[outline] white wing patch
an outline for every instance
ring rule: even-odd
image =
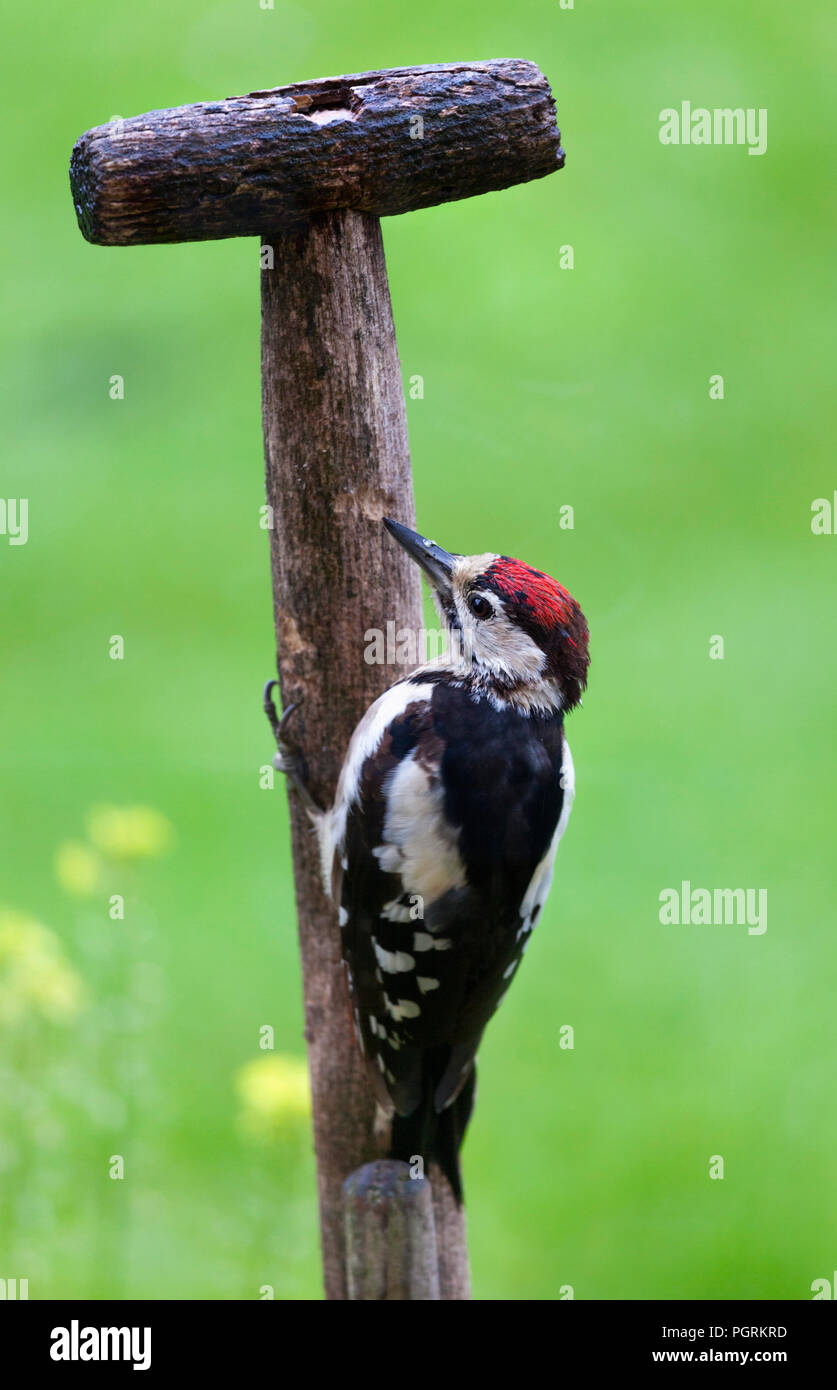
[[[414,909],[400,903],[398,899],[393,899],[385,904],[381,910],[380,916],[384,919],[394,923],[404,923],[412,921],[414,916]]]
[[[388,995],[384,995],[384,1003],[387,1013],[397,1022],[405,1018],[415,1018],[419,1016],[421,1011],[419,1006],[416,1002],[408,1000],[398,1000],[393,1002]]]
[[[422,952],[435,949],[441,951],[449,949],[452,945],[452,939],[432,936],[429,932],[415,932],[413,939],[413,950],[416,952]]]
[[[393,774],[386,791],[386,808],[383,843],[373,851],[383,871],[400,875],[406,894],[421,896],[426,907],[452,888],[464,886],[466,879],[465,867],[458,850],[458,832],[444,816],[444,794],[442,786],[411,753],[400,762]]]
[[[334,803],[317,824],[320,846],[321,871],[326,893],[330,898],[332,890],[332,871],[336,852],[341,855],[340,862],[345,872],[347,866],[343,852],[347,817],[350,808],[358,798],[362,769],[366,759],[376,751],[390,723],[412,703],[431,700],[435,687],[433,683],[411,684],[407,682],[399,682],[388,689],[371,705],[358,724],[352,736],[338,782]]]
[[[382,970],[388,973],[408,972],[415,968],[415,958],[403,950],[391,951],[382,948],[376,939],[372,936],[372,944],[376,958]]]

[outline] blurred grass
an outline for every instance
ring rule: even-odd
[[[71,11],[6,7],[7,198],[4,205],[3,496],[30,498],[29,543],[0,549],[4,648],[0,899],[53,927],[84,967],[76,910],[53,879],[53,855],[95,802],[150,803],[176,826],[176,850],[143,869],[142,902],[154,925],[141,949],[165,973],[164,1003],[138,1036],[150,1080],[134,1116],[125,1182],[108,1182],[107,1159],[126,1143],[119,1116],[63,1120],[53,1102],[24,1167],[15,1235],[0,1245],[0,1276],[30,1277],[30,1296],[255,1297],[266,1283],[282,1298],[319,1296],[311,1155],[254,1151],[236,1131],[235,1073],[258,1054],[258,1028],[272,1024],[278,1052],[302,1055],[301,1010],[284,793],[260,791],[257,770],[269,755],[258,692],[273,663],[259,412],[258,281],[256,241],[116,250],[88,247],[76,229],[65,170],[74,137],[110,117],[336,72],[456,58],[518,56],[535,59],[551,79],[569,162],[559,177],[384,224],[403,374],[424,376],[425,399],[408,403],[420,526],[454,549],[514,553],[555,573],[583,603],[592,631],[591,691],[570,725],[580,791],[552,896],[524,968],[482,1047],[479,1107],[466,1150],[470,1238],[478,1297],[553,1299],[569,1283],[578,1298],[801,1297],[834,1266],[834,831],[835,539],[810,535],[810,501],[834,491],[829,304],[833,213],[827,132],[833,21],[828,7],[708,3],[683,12],[655,0],[629,7],[426,3],[417,9],[224,3],[120,6],[88,2]],[[656,140],[660,108],[696,104],[768,108],[768,154],[751,159],[743,148],[665,148]],[[768,887],[768,932],[659,926],[658,892],[687,878],[696,885]],[[39,1071],[68,1046],[60,1033],[19,1064],[36,1092]],[[80,1110],[104,1060],[73,1055]],[[725,661],[708,661],[710,635],[725,636]],[[725,1180],[707,1179],[710,1154],[725,1156]],[[125,636],[125,661],[107,659],[111,634]],[[720,372],[727,398],[709,401],[708,376]],[[125,400],[108,399],[111,374],[125,377]],[[557,1047],[561,1024],[574,1025],[575,1050]],[[575,507],[575,530],[557,528],[563,503]],[[559,246],[574,245],[575,269],[559,269]]]

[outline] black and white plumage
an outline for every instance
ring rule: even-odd
[[[548,576],[504,556],[453,556],[397,523],[387,521],[389,531],[425,569],[450,640],[448,653],[391,686],[369,709],[351,738],[332,809],[316,816],[325,882],[339,909],[343,954],[358,1036],[379,1103],[393,1113],[392,1157],[438,1161],[461,1199],[458,1153],[473,1101],[476,1054],[482,1034],[516,972],[550,887],[556,850],[568,820],[574,793],[573,765],[563,726],[565,712],[577,704],[585,684],[588,660],[587,625],[574,599]]]

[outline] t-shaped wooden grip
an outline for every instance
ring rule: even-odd
[[[550,85],[535,64],[518,59],[397,69],[309,81],[216,102],[200,103],[113,121],[88,132],[76,142],[69,170],[79,225],[88,241],[108,245],[167,243],[259,234],[297,226],[313,213],[348,209],[386,216],[468,197],[548,175],[564,165]]]

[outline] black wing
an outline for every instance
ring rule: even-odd
[[[360,1037],[380,1099],[390,1097],[397,1111],[406,1116],[420,1103],[426,1082],[428,1055],[432,1053],[436,1110],[450,1104],[466,1081],[483,1031],[507,987],[525,947],[531,922],[521,915],[521,906],[538,870],[548,859],[563,801],[561,782],[563,739],[560,719],[532,717],[475,703],[465,691],[441,680],[392,719],[376,749],[366,758],[346,820],[340,899],[343,947]]]

